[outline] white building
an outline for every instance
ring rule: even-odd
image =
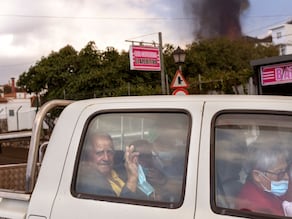
[[[273,44],[279,46],[279,55],[285,55],[292,54],[292,23],[291,21],[286,23],[275,27],[271,29],[272,35]]]
[[[13,77],[11,80],[11,84],[2,86],[0,86],[0,89],[4,90],[4,86],[11,86],[11,93],[1,93],[0,100],[0,120],[3,121],[3,120],[7,122],[5,126],[4,131],[16,131],[23,130],[32,129],[33,122],[36,114],[36,107],[31,107],[31,99],[33,95],[30,95],[25,92],[19,92],[15,85],[15,80]]]
[[[30,129],[32,128],[33,123],[36,113],[36,109],[35,107],[31,107],[30,99],[12,99],[5,103],[0,103],[0,119],[7,119],[7,125],[8,131],[14,131]]]

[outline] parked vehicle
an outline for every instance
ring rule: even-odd
[[[278,215],[270,211],[238,208],[237,204],[241,190],[254,172],[249,172],[249,153],[257,141],[263,141],[267,148],[275,147],[286,152],[283,174],[282,178],[288,176],[291,157],[292,121],[292,97],[270,96],[232,95],[188,96],[158,96],[102,98],[78,101],[57,100],[46,103],[37,114],[31,135],[28,159],[26,163],[0,165],[0,218],[24,218],[33,219],[56,218],[105,218],[109,219],[124,218],[158,218],[162,219],[195,218],[272,218],[289,216],[290,191],[285,192],[285,196],[277,197],[287,204]],[[139,168],[143,170],[137,183],[147,182],[147,189],[138,186],[134,192],[142,195],[126,196],[103,193],[97,190],[81,189],[80,182],[90,175],[86,182],[88,186],[96,186],[100,180],[83,171],[83,165],[87,165],[88,156],[97,155],[106,157],[113,156],[112,168],[123,168],[127,154],[125,154],[126,146],[133,145],[137,153]],[[58,119],[48,143],[39,142],[43,118],[55,106],[66,106]],[[114,150],[98,151],[92,152],[89,148],[95,133],[107,133],[112,139]],[[148,175],[153,169],[159,172],[155,180]],[[271,172],[261,169],[266,178],[271,180]],[[137,145],[141,140],[149,142],[141,147]],[[151,160],[146,167],[142,161],[145,158]],[[127,175],[119,177],[125,181]],[[270,194],[268,187],[265,192]]]

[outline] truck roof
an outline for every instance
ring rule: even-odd
[[[85,100],[77,101],[73,104],[83,104],[87,105],[99,103],[113,103],[117,104],[118,103],[135,102],[139,103],[140,102],[161,102],[178,101],[176,102],[185,101],[239,101],[237,100],[244,101],[250,101],[254,102],[263,101],[267,102],[292,101],[292,97],[290,96],[263,95],[187,95],[183,96],[169,95],[156,95],[154,96],[133,96],[113,97],[109,97],[89,99]]]

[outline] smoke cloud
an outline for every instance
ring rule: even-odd
[[[187,13],[190,13],[193,18],[194,18],[193,23],[195,29],[194,33],[195,37],[199,39],[206,38],[211,38],[215,37],[224,36],[229,38],[234,39],[241,36],[242,34],[240,19],[241,13],[249,7],[249,0],[185,0]]]

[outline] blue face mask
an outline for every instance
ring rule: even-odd
[[[143,170],[142,166],[139,163],[138,168],[138,188],[144,193],[148,196],[152,194],[154,192],[154,188],[147,182],[146,177]]]
[[[288,180],[283,180],[279,181],[271,181],[271,188],[270,192],[275,195],[278,196],[282,196],[287,192],[288,188]]]
[[[288,184],[289,184],[288,180],[274,181],[273,181],[269,179],[263,174],[262,174],[266,179],[270,180],[270,185],[271,189],[269,190],[267,189],[262,185],[265,191],[273,194],[276,196],[282,196],[287,192],[288,188]]]
[[[262,186],[266,192],[268,192],[274,194],[276,196],[282,196],[287,192],[288,188],[289,181],[288,180],[274,181],[273,181],[269,179],[263,174],[262,175],[262,176],[269,180],[270,180],[270,185],[271,189],[270,190],[266,189],[262,184]]]

